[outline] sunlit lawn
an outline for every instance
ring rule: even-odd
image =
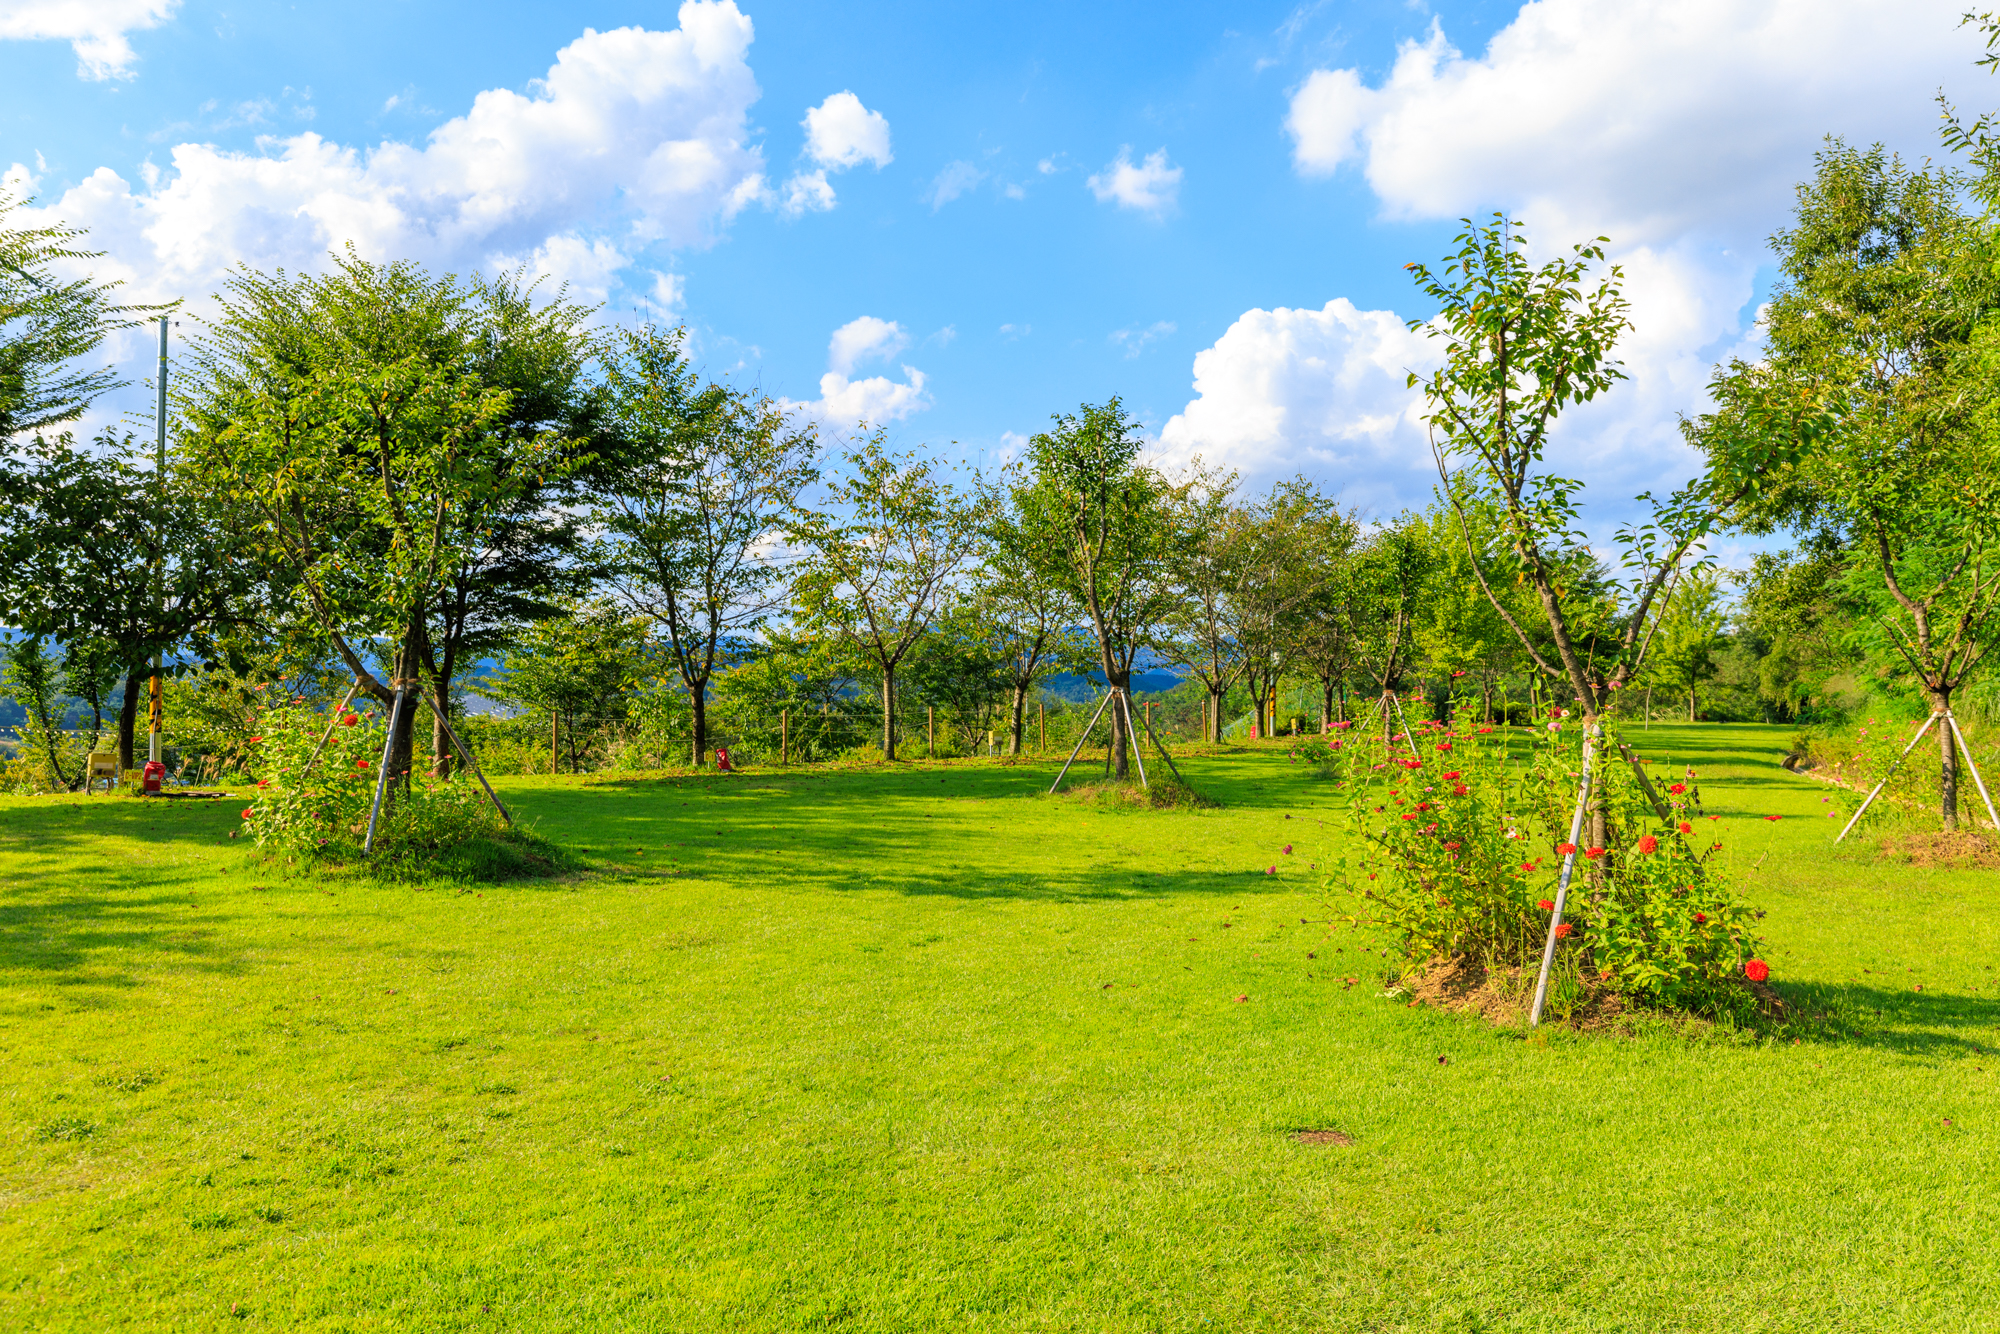
[[[1821,788],[1777,767],[1786,733],[1771,727],[1658,728],[1632,735],[1649,755],[1694,759],[1747,894],[1763,908],[1776,980],[1871,1016],[1859,1039],[1781,1044],[1506,1032],[1382,998],[1380,943],[1341,925],[1309,865],[1333,847],[1316,811],[1331,798],[1272,747],[1183,761],[1218,811],[1102,812],[1042,795],[1054,766],[961,765],[640,781],[508,780],[510,804],[603,869],[570,882],[420,889],[287,877],[226,836],[238,805],[81,798],[0,800],[0,1328],[414,1330],[1988,1330],[2000,1322],[2000,1019],[1993,951],[2000,877],[1881,865],[1866,840],[1834,857]],[[1351,1135],[1350,1147],[1297,1144],[1298,1129]]]

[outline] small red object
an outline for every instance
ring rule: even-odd
[[[716,756],[717,768],[719,772],[734,772],[727,749],[719,746],[716,749]]]
[[[1744,972],[1749,981],[1761,983],[1768,979],[1770,971],[1768,964],[1761,959],[1753,958],[1744,964]]]
[[[159,794],[162,790],[165,767],[161,761],[148,761],[142,768],[142,791],[147,794]]]

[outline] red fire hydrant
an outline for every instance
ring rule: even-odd
[[[148,761],[144,766],[142,772],[142,792],[148,795],[159,795],[162,789],[165,767],[161,761]]]

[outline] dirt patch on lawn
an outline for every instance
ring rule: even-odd
[[[1297,1143],[1316,1146],[1350,1147],[1354,1142],[1352,1137],[1338,1130],[1326,1129],[1299,1130],[1290,1137]]]
[[[1951,831],[1934,831],[1903,834],[1886,839],[1882,845],[1883,852],[1891,859],[1909,865],[1958,869],[2000,869],[2000,846],[1990,834],[1967,829]]]

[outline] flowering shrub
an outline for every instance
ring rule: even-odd
[[[1693,775],[1659,790],[1674,818],[1662,822],[1612,743],[1599,752],[1597,794],[1607,814],[1608,845],[1578,847],[1567,842],[1581,762],[1581,729],[1559,717],[1529,729],[1497,729],[1463,719],[1414,729],[1415,751],[1401,738],[1385,750],[1379,735],[1313,754],[1314,762],[1346,795],[1347,821],[1366,849],[1358,867],[1343,867],[1343,880],[1364,903],[1364,914],[1393,931],[1411,968],[1454,959],[1478,964],[1489,973],[1537,967],[1546,940],[1557,880],[1565,855],[1577,854],[1556,957],[1571,990],[1609,988],[1656,1005],[1702,1006],[1756,949],[1753,912],[1734,896],[1715,859],[1722,846],[1693,833],[1701,809]]]
[[[366,831],[387,720],[375,712],[346,711],[327,734],[329,714],[304,707],[276,707],[265,712],[254,745],[255,798],[243,815],[246,829],[260,847],[294,856],[341,859],[359,854]],[[497,832],[497,816],[476,781],[469,777],[442,781],[421,774],[386,802],[376,835],[376,852],[387,859],[421,858],[456,847],[477,836]],[[323,735],[328,739],[310,768],[306,768]]]

